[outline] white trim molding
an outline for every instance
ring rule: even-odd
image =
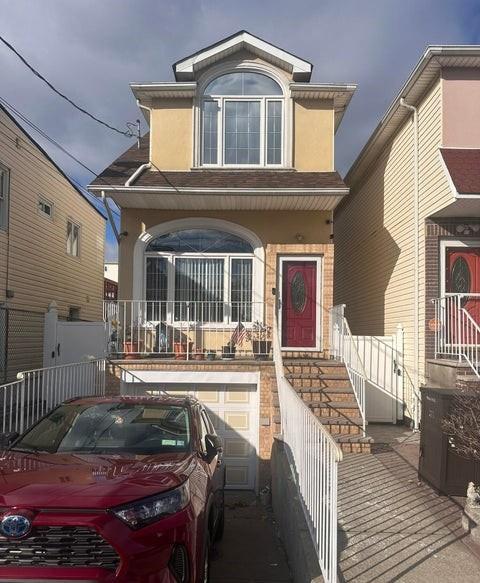
[[[253,248],[253,302],[264,302],[264,291],[265,253],[262,241],[255,233],[241,225],[220,219],[205,217],[190,217],[165,222],[154,226],[148,229],[139,236],[134,246],[132,271],[133,275],[132,292],[132,300],[145,300],[144,270],[146,265],[144,259],[147,246],[152,239],[162,235],[182,230],[198,228],[215,229],[230,233],[242,238],[251,244]]]

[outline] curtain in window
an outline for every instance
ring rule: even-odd
[[[231,316],[232,322],[250,322],[252,318],[252,259],[232,259],[231,264],[231,279],[230,283],[231,289],[231,300],[232,308]]]
[[[146,284],[145,297],[147,301],[147,319],[154,321],[164,321],[166,318],[167,282],[167,259],[162,257],[147,257],[146,262]],[[160,304],[153,302],[161,302]]]
[[[176,258],[175,263],[175,319],[208,322],[222,322],[224,315],[224,259],[216,258]]]

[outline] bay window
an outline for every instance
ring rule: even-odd
[[[277,82],[263,74],[250,72],[234,72],[216,78],[205,89],[202,107],[202,148],[201,157],[203,166],[278,166],[283,164],[283,117],[284,113],[282,89]]]
[[[253,249],[251,245],[236,235],[212,229],[190,229],[160,236],[152,240],[148,245],[145,252],[146,269],[145,280],[145,296],[149,319],[156,321],[164,321],[170,318],[176,321],[188,321],[216,323],[225,323],[250,322],[252,318]]]

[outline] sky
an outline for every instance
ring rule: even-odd
[[[239,30],[243,29],[314,63],[313,82],[336,82],[355,83],[359,86],[336,136],[336,168],[344,176],[428,44],[480,44],[480,0],[273,0],[0,0],[0,32],[27,60],[64,93],[98,117],[121,129],[141,116],[129,87],[130,82],[173,81],[172,63]],[[59,98],[38,79],[4,46],[0,45],[0,95],[94,171],[99,172],[131,145],[132,141],[94,122]],[[32,134],[67,173],[85,186],[92,180],[93,175],[37,136]],[[107,228],[106,260],[114,260],[118,254],[112,230]]]

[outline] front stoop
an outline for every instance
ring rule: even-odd
[[[362,435],[362,420],[359,408],[344,364],[331,360],[307,357],[301,358],[288,358],[284,359],[285,375],[293,387],[312,412],[327,429],[343,451],[347,453],[370,453],[373,439]]]

